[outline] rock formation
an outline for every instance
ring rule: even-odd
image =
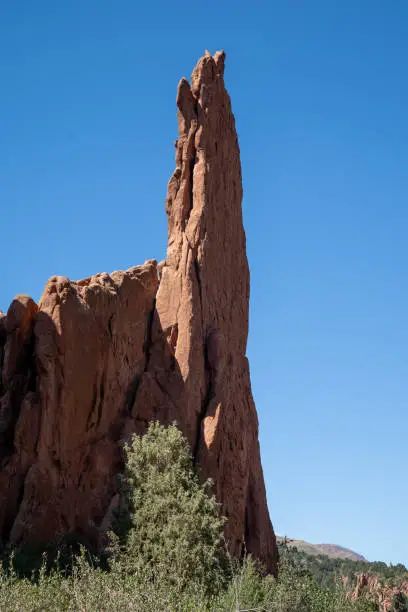
[[[176,420],[187,436],[203,476],[212,476],[217,496],[228,519],[226,533],[231,553],[239,555],[244,545],[272,570],[276,570],[276,543],[268,512],[259,450],[257,416],[251,392],[249,369],[245,354],[248,329],[249,276],[242,219],[242,189],[239,148],[230,101],[224,85],[224,52],[211,56],[208,52],[198,63],[189,82],[182,78],[177,93],[179,136],[176,146],[176,168],[169,182],[166,203],[168,219],[168,248],[165,263],[151,261],[122,273],[100,274],[74,283],[63,276],[50,278],[38,306],[27,296],[17,296],[5,316],[0,314],[0,461],[0,532],[3,543],[19,543],[49,540],[65,532],[82,533],[97,543],[115,501],[115,475],[121,468],[120,441],[135,431],[141,432],[153,418],[165,423]]]
[[[349,595],[351,600],[356,601],[365,596],[369,595],[371,600],[378,602],[378,611],[385,612],[398,609],[393,607],[393,599],[400,594],[408,598],[408,581],[402,578],[399,584],[395,584],[385,582],[375,575],[362,573],[358,575],[356,587]],[[347,587],[348,584],[346,576],[342,583]]]

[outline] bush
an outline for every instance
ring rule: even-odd
[[[209,495],[210,481],[201,484],[194,470],[188,442],[175,425],[166,428],[157,423],[152,423],[144,436],[133,436],[130,445],[126,446],[126,468],[121,480],[121,503],[114,526],[115,536],[111,539],[115,563],[120,565],[122,571],[143,573],[147,580],[169,586],[175,586],[180,590],[193,590],[207,596],[215,595],[225,586],[228,575],[228,563],[223,534],[224,520],[221,516],[219,506],[214,497]]]
[[[263,576],[262,569],[252,557],[248,556],[243,560],[242,564],[238,563],[234,563],[234,569],[226,592],[222,594],[217,603],[216,610],[225,611],[255,609],[260,611],[263,610],[270,610],[274,597],[276,584],[275,579],[271,576]]]

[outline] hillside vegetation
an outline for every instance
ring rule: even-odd
[[[408,580],[408,570],[403,564],[389,565],[383,562],[369,562],[365,560],[355,560],[348,558],[330,556],[323,554],[319,554],[315,551],[311,554],[294,546],[291,540],[289,546],[285,540],[280,538],[280,543],[281,551],[286,549],[296,567],[309,569],[317,579],[319,583],[330,588],[337,583],[342,578],[347,580],[350,585],[356,585],[358,577],[363,574],[369,576],[377,577],[386,583],[398,584]]]
[[[381,610],[408,610],[408,571],[403,564],[391,565],[381,562],[369,562],[365,560],[356,560],[346,557],[319,554],[318,547],[313,546],[300,549],[295,545],[296,541],[279,538],[280,543],[281,557],[288,556],[297,571],[307,570],[311,573],[320,587],[335,591],[341,584],[350,597],[360,598],[364,596],[379,604]],[[396,600],[399,607],[394,607],[394,600]],[[313,553],[309,554],[311,548]]]
[[[369,593],[362,593],[356,601],[351,600],[349,590],[336,580],[326,582],[315,568],[326,566],[315,557],[316,566],[310,567],[310,557],[282,545],[278,580],[264,573],[261,567],[249,556],[240,562],[230,557],[223,536],[224,519],[220,513],[220,507],[210,492],[211,482],[201,483],[193,465],[187,441],[175,426],[166,428],[152,423],[144,436],[135,436],[125,450],[126,468],[120,479],[120,502],[116,510],[107,547],[103,555],[95,557],[82,546],[76,553],[75,534],[60,541],[54,552],[51,546],[38,567],[38,555],[30,556],[22,552],[5,554],[0,576],[0,611],[8,611],[135,611],[208,611],[221,612],[246,610],[280,612],[366,612],[379,610],[379,606]]]

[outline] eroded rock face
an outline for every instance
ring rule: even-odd
[[[146,365],[147,340],[158,282],[155,261],[126,271],[103,274],[75,283],[64,277],[54,277],[48,282],[38,307],[26,298],[15,298],[7,314],[1,404],[10,405],[7,421],[7,445],[2,445],[2,469],[0,475],[0,527],[2,539],[16,546],[22,542],[39,542],[54,539],[59,533],[74,532],[86,534],[92,542],[98,535],[97,526],[102,519],[115,490],[114,476],[119,470],[121,461],[119,441],[131,424],[130,411],[140,378]]]
[[[166,260],[157,266],[154,260],[126,272],[99,275],[74,283],[61,276],[50,279],[38,307],[28,298],[16,298],[5,317],[0,315],[0,364],[3,370],[0,391],[0,449],[3,465],[0,477],[0,528],[3,540],[17,544],[31,538],[50,539],[60,532],[77,531],[97,540],[101,525],[105,527],[115,496],[115,474],[121,468],[120,441],[134,431],[142,432],[152,418],[167,423],[176,420],[187,436],[204,477],[211,476],[228,521],[226,531],[232,555],[240,554],[245,540],[247,550],[262,559],[270,570],[276,569],[276,544],[268,512],[259,451],[257,416],[251,392],[248,362],[245,355],[248,329],[249,275],[242,218],[242,188],[239,148],[230,101],[224,85],[224,54],[218,51],[213,57],[207,53],[197,64],[189,84],[185,78],[180,81],[177,96],[179,136],[176,146],[176,168],[169,182],[166,202],[169,236]]]

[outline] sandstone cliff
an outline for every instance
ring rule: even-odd
[[[259,450],[257,416],[251,392],[249,369],[245,354],[248,329],[249,276],[242,219],[242,187],[239,149],[230,100],[224,85],[224,53],[218,52],[212,57],[207,52],[194,69],[190,85],[185,78],[180,81],[177,94],[179,136],[176,146],[176,168],[169,182],[166,203],[168,219],[168,248],[165,262],[158,265],[153,260],[124,272],[99,274],[75,283],[62,276],[50,278],[38,306],[27,296],[17,296],[5,316],[0,314],[0,533],[3,543],[17,544],[50,540],[60,533],[78,532],[97,542],[115,499],[115,475],[121,467],[120,441],[135,431],[141,432],[152,418],[167,423],[176,420],[187,436],[203,475],[213,477],[216,493],[228,518],[226,533],[232,554],[240,554],[243,546],[262,559],[270,570],[276,570],[276,543],[267,508]]]

